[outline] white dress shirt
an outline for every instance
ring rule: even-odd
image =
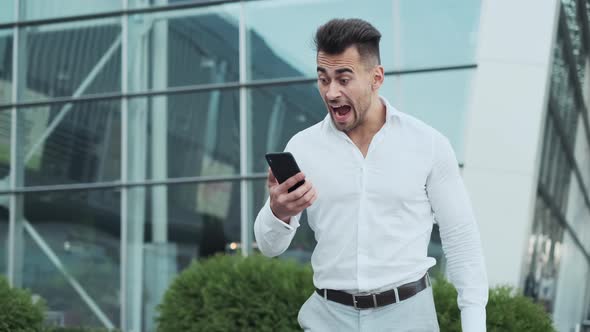
[[[289,141],[285,150],[291,152],[305,175],[313,184],[317,192],[317,200],[307,209],[308,221],[317,241],[311,260],[314,273],[314,285],[318,288],[343,290],[353,293],[382,291],[421,278],[437,261],[426,254],[434,221],[438,223],[444,252],[447,259],[447,274],[457,289],[463,331],[485,331],[485,327],[488,287],[479,234],[468,197],[460,175],[455,155],[447,139],[437,131],[414,117],[398,111],[382,98],[387,111],[385,124],[373,137],[365,157],[346,134],[336,129],[329,114],[319,123],[298,133]],[[256,218],[254,229],[258,247],[266,256],[278,256],[287,249],[299,225],[300,214],[291,218],[289,225],[273,216],[268,200]]]

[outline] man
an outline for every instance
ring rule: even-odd
[[[435,264],[435,260],[427,256],[427,249],[434,221],[438,222],[450,279],[459,291],[458,300],[464,332],[484,331],[488,288],[479,235],[453,151],[447,139],[435,130],[418,120],[395,109],[378,93],[384,79],[384,68],[380,65],[379,46],[381,35],[370,23],[356,19],[334,19],[320,27],[316,34],[318,89],[329,113],[323,121],[297,134],[287,143],[286,151],[291,151],[303,171],[279,185],[270,170],[268,174],[269,199],[258,215],[254,228],[259,249],[267,256],[277,256],[287,249],[299,224],[300,213],[307,208],[309,225],[314,232],[317,243],[311,259],[316,290],[301,308],[298,318],[300,326],[307,331],[439,331],[427,270]],[[305,184],[289,194],[288,188],[305,179]]]

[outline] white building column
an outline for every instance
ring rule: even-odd
[[[464,180],[471,197],[480,229],[490,285],[504,284],[521,285],[524,258],[534,213],[538,173],[552,62],[553,47],[557,24],[559,5],[559,0],[542,1],[530,0],[517,1],[501,0],[482,0],[477,64],[472,97],[466,123]]]

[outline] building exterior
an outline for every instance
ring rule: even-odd
[[[497,0],[374,0],[363,2],[348,0],[169,1],[165,0],[3,0],[0,4],[0,272],[15,286],[29,288],[47,300],[51,315],[59,324],[119,327],[126,331],[154,331],[155,308],[173,277],[194,260],[220,252],[250,254],[254,253],[252,222],[267,196],[265,152],[282,150],[290,136],[324,118],[326,112],[315,87],[315,55],[311,42],[316,27],[333,17],[358,17],[371,21],[383,34],[381,50],[386,79],[381,92],[399,109],[420,118],[445,134],[453,145],[478,218],[491,285],[510,284],[547,307],[560,331],[571,331],[590,319],[590,150],[589,104],[590,4],[588,0],[517,1]],[[305,222],[284,257],[307,261],[316,241]],[[440,240],[435,227],[429,252],[445,270]]]

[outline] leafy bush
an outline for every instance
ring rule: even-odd
[[[54,327],[52,328],[48,328],[44,331],[47,332],[117,332],[120,330],[111,330],[104,328],[96,328],[74,327]]]
[[[486,309],[487,313],[487,332],[505,332],[509,331],[528,332],[553,332],[555,329],[549,316],[540,305],[535,303],[530,299],[521,295],[516,294],[513,288],[505,286],[490,289],[488,304]],[[460,312],[456,304],[457,292],[453,286],[447,281],[441,278],[437,278],[433,285],[434,296],[438,319],[441,331],[450,332],[461,331],[460,318]]]
[[[44,305],[42,301],[33,302],[30,292],[16,288],[11,288],[4,277],[0,275],[0,332],[35,332],[41,330],[44,318]]]
[[[157,319],[159,332],[195,331],[300,331],[297,316],[300,307],[313,291],[311,268],[294,262],[277,259],[270,259],[257,255],[246,258],[239,256],[217,256],[201,262],[195,262],[178,276],[165,294],[163,302],[158,308],[160,314]]]

